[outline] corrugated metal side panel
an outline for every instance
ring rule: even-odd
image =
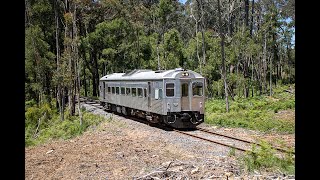
[[[163,100],[156,100],[153,98],[151,98],[151,109],[150,111],[154,113],[161,114],[163,114]]]

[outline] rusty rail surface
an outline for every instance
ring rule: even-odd
[[[242,139],[226,135],[214,132],[201,128],[197,127],[196,129],[203,132],[211,134],[220,136],[236,140],[244,142],[251,144],[256,144],[254,145],[263,146],[259,143],[258,143]],[[290,152],[284,149],[278,147],[272,146],[271,146],[272,148],[282,152],[290,153],[295,154],[295,152]]]
[[[186,133],[186,132],[175,129],[173,129],[173,131],[183,134],[196,138],[204,140],[210,142],[225,146],[236,149],[242,151],[251,151],[249,150],[233,146],[223,143],[216,141],[201,137],[188,133]]]
[[[176,130],[178,129],[171,128],[173,131],[186,135],[196,138],[204,140],[209,142],[214,143],[236,149],[242,151],[246,151],[253,152],[250,150],[237,147],[231,145],[216,141],[205,138],[188,133],[184,131]],[[242,139],[226,135],[214,132],[201,128],[197,127],[196,129],[202,132],[204,132],[210,134],[216,135],[232,139],[251,144],[256,144],[254,145],[263,146],[259,143],[258,143]],[[99,103],[99,100],[95,100],[85,97],[79,97],[83,99],[84,100],[80,100],[80,102],[84,102],[94,106],[100,109],[102,109],[101,106],[95,106],[94,103]],[[290,153],[295,154],[295,152],[290,152],[284,149],[277,147],[272,146],[272,148],[282,152]]]

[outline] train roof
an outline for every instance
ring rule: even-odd
[[[198,78],[204,78],[199,73],[189,70],[184,70],[181,68],[175,68],[177,69],[168,70],[164,70],[154,71],[146,69],[136,69],[126,73],[115,73],[104,76],[99,80],[144,80],[163,79],[172,79],[181,77]],[[185,75],[187,76],[182,76]]]

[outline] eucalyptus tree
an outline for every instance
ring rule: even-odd
[[[25,66],[26,96],[28,100],[33,99],[40,104],[46,101],[49,102],[51,101],[52,83],[51,84],[52,73],[52,69],[55,67],[54,62],[55,55],[52,51],[52,47],[50,44],[54,39],[54,32],[53,34],[54,26],[49,22],[54,19],[52,11],[52,6],[48,0],[35,1],[31,0],[26,0],[25,3],[26,7],[25,14],[25,34],[26,32],[25,41]]]

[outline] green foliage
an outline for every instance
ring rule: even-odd
[[[46,89],[46,75],[50,73],[51,69],[54,67],[54,63],[53,59],[55,57],[53,53],[49,51],[49,44],[45,40],[44,34],[39,26],[35,26],[26,28],[26,33],[25,44],[26,48],[25,55],[26,82],[26,90],[28,90],[30,94],[34,96],[30,98],[36,98],[35,94],[42,94]]]
[[[268,132],[274,131],[277,132],[290,133],[294,133],[295,129],[295,125],[294,121],[283,120],[275,118],[275,113],[281,110],[294,109],[295,105],[295,101],[294,96],[288,93],[278,90],[286,87],[279,87],[279,89],[276,89],[274,99],[267,96],[256,96],[252,98],[241,98],[237,97],[234,101],[230,101],[230,112],[226,113],[225,105],[225,101],[222,99],[213,99],[206,102],[206,109],[205,122],[209,124],[213,124],[225,127],[240,127]]]
[[[165,69],[172,69],[177,67],[181,67],[183,66],[184,58],[182,49],[183,47],[182,41],[180,35],[180,34],[176,29],[172,29],[170,30],[164,34],[164,45],[165,57],[162,67],[165,67]]]
[[[169,15],[173,12],[174,8],[174,7],[171,0],[160,0],[158,6],[157,12],[156,12],[158,17],[161,19],[161,23],[165,24],[164,23],[168,20],[168,15]]]
[[[251,151],[246,152],[246,154],[238,159],[240,163],[244,168],[250,172],[254,170],[263,170],[261,169],[268,171],[276,171],[277,169],[284,173],[288,174],[286,175],[291,175],[295,173],[295,166],[294,153],[293,155],[292,150],[293,149],[289,150],[289,153],[285,153],[284,157],[280,157],[276,154],[276,150],[272,148],[271,144],[268,143],[264,141],[261,141],[260,143],[261,145],[261,149],[259,146],[259,148],[254,145],[252,147]]]
[[[235,148],[231,148],[228,154],[230,156],[235,156]]]
[[[26,108],[25,117],[26,117],[25,122],[25,145],[30,146],[39,144],[44,143],[52,139],[68,139],[76,136],[81,134],[85,131],[90,127],[98,126],[102,121],[105,121],[105,118],[101,116],[92,114],[87,112],[82,112],[83,117],[81,127],[80,124],[79,117],[75,116],[70,116],[67,109],[65,115],[65,120],[61,122],[59,115],[50,108],[49,104],[45,104],[40,107],[34,106]],[[40,118],[40,127],[38,125]],[[38,132],[36,131],[37,127],[38,127]]]

